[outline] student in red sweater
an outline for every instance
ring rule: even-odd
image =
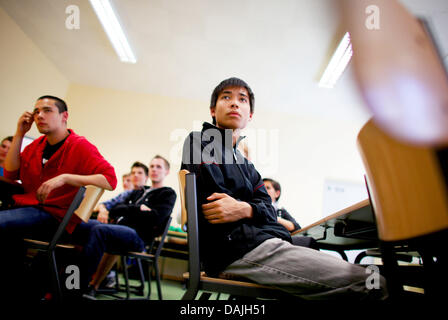
[[[0,211],[0,241],[0,248],[8,251],[21,261],[17,256],[23,254],[20,250],[22,237],[47,238],[51,237],[74,197],[79,187],[87,185],[94,185],[111,191],[116,187],[117,181],[114,169],[102,156],[96,147],[67,127],[68,113],[66,103],[62,100],[53,96],[44,96],[37,99],[33,112],[24,112],[19,119],[10,149],[5,160],[5,177],[14,180],[21,180],[24,192],[13,196],[14,204],[11,209]],[[67,232],[72,234],[74,240],[81,242],[87,237],[89,226],[74,215],[67,227]],[[34,141],[20,153],[23,138],[30,129],[34,121],[38,131],[44,135]],[[8,267],[8,271],[14,270],[20,278],[18,271],[22,268],[19,261],[14,268]],[[8,274],[0,273],[0,277],[6,276],[8,279]]]

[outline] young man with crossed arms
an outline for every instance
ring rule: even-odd
[[[212,93],[210,108],[213,124],[204,123],[202,131],[190,133],[185,142],[183,151],[182,168],[194,173],[196,177],[199,214],[200,244],[201,256],[205,272],[211,276],[217,276],[222,273],[232,277],[243,277],[261,284],[274,286],[291,294],[306,299],[381,299],[387,297],[387,293],[384,278],[380,277],[381,284],[379,290],[368,290],[366,283],[367,274],[363,268],[327,254],[304,247],[292,245],[290,233],[277,222],[277,216],[260,175],[249,161],[242,156],[238,149],[238,143],[242,139],[241,132],[252,119],[254,112],[254,95],[249,86],[241,79],[231,78],[221,82]]]

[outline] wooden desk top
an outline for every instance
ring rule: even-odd
[[[352,249],[357,249],[373,247],[377,247],[376,225],[371,208],[369,199],[365,199],[349,207],[343,209],[312,224],[294,232],[291,236],[310,236],[316,239],[320,247],[324,249],[330,249],[339,248],[347,250]]]

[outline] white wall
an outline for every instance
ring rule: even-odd
[[[0,72],[1,76],[0,95],[1,99],[0,108],[0,135],[1,139],[6,136],[14,134],[18,118],[25,110],[32,111],[36,99],[43,95],[48,94],[65,97],[69,84],[67,79],[25,34],[18,26],[6,13],[1,7],[0,9],[0,43],[2,44],[0,52]],[[35,138],[39,135],[38,131],[34,128],[28,133]]]
[[[308,225],[322,216],[324,183],[326,179],[333,179],[363,183],[363,167],[356,148],[356,135],[363,123],[346,122],[314,117],[301,117],[259,109],[255,112],[254,119],[245,132],[253,161],[262,175],[278,179],[282,185],[283,191],[281,202],[296,218],[302,226]],[[180,149],[184,139],[191,130],[200,128],[202,121],[210,121],[208,101],[193,101],[81,85],[71,84],[67,94],[70,111],[69,116],[69,125],[78,133],[87,137],[98,146],[103,154],[114,166],[119,176],[128,171],[131,164],[137,160],[148,163],[155,154],[160,154],[171,161],[172,171],[166,180],[166,184],[177,190],[177,178],[176,173],[180,166]],[[122,189],[120,184],[116,191],[106,193],[105,197],[110,197]]]
[[[129,171],[131,164],[137,160],[148,163],[155,154],[159,154],[171,160],[172,170],[165,183],[177,190],[177,171],[180,165],[180,150],[184,137],[193,129],[200,129],[201,121],[210,121],[209,108],[209,94],[200,101],[177,99],[174,90],[172,98],[134,92],[108,89],[69,82],[9,17],[0,8],[0,41],[8,46],[8,50],[0,50],[0,69],[2,76],[0,88],[1,103],[0,136],[14,134],[17,119],[24,110],[31,110],[35,99],[42,94],[54,94],[66,99],[69,107],[69,126],[79,134],[86,136],[114,166],[119,180],[122,174]],[[322,213],[324,183],[326,179],[363,183],[363,168],[356,146],[356,135],[364,122],[310,113],[300,116],[260,107],[255,110],[254,118],[246,131],[247,139],[254,162],[261,174],[279,180],[283,190],[281,202],[303,227],[320,218]],[[115,192],[106,192],[103,199],[113,196],[121,190],[121,180]],[[357,101],[346,101],[356,108]],[[37,137],[37,132],[34,127],[30,134]],[[175,214],[179,212],[179,203],[176,203]],[[332,100],[324,101],[331,106]],[[263,105],[263,101],[258,100],[258,105]]]

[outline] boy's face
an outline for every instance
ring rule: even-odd
[[[126,190],[130,190],[134,189],[134,185],[133,184],[131,175],[125,175],[127,176],[123,176],[123,189]]]
[[[139,188],[145,185],[147,181],[148,177],[146,174],[144,169],[140,167],[133,167],[131,170],[131,174],[132,182],[135,188]]]
[[[276,202],[276,198],[280,196],[280,191],[276,191],[273,186],[271,182],[269,181],[265,181],[264,183],[267,191],[270,197],[271,197],[272,203]]]
[[[11,145],[11,143],[10,141],[5,139],[2,143],[1,141],[0,150],[0,160],[3,161],[4,161],[9,150]]]
[[[211,116],[215,118],[217,127],[225,129],[244,129],[249,121],[252,119],[252,115],[250,108],[249,94],[244,87],[231,86],[224,88],[218,96],[218,98],[215,107],[211,108]]]
[[[149,176],[152,182],[154,183],[163,182],[163,181],[170,171],[166,168],[164,160],[159,158],[154,158],[151,162],[149,168]]]
[[[35,107],[33,111],[34,121],[36,124],[38,131],[43,134],[49,134],[65,128],[68,116],[68,112],[64,112],[60,113],[58,108],[55,103],[53,99],[46,98],[36,101]]]

